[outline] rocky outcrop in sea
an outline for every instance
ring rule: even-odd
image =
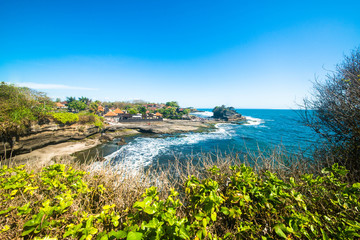
[[[241,121],[246,119],[240,114],[236,112],[235,108],[231,107],[225,107],[223,104],[222,106],[218,106],[213,109],[213,117],[216,119],[226,121]]]

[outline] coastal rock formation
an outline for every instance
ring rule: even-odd
[[[126,142],[124,138],[120,138],[118,142],[117,143],[118,146],[125,145],[126,143]]]
[[[112,126],[106,131],[113,131],[121,129],[127,130],[132,129],[130,130],[135,130],[142,133],[161,134],[167,134],[185,132],[194,131],[198,131],[199,129],[208,127],[208,125],[204,123],[199,121],[179,120],[165,120],[161,122],[153,122],[149,123],[145,122],[133,123],[120,123]]]
[[[235,108],[231,107],[225,107],[223,104],[222,106],[218,106],[213,109],[213,117],[216,119],[227,121],[237,121],[244,120],[244,117],[240,114],[235,111]]]
[[[54,123],[39,125],[38,124],[31,126],[27,133],[20,136],[14,136],[10,142],[3,141],[0,147],[0,157],[5,155],[9,156],[13,156],[21,154],[29,153],[37,149],[43,148],[49,145],[54,145],[71,141],[85,139],[91,136],[92,138],[100,140],[99,143],[104,142],[111,141],[116,138],[120,138],[124,136],[132,135],[141,133],[162,134],[169,134],[177,132],[183,132],[196,131],[209,126],[201,121],[175,120],[165,120],[161,122],[151,122],[128,123],[124,124],[120,123],[106,126],[101,130],[102,134],[100,134],[100,129],[93,125],[80,124],[66,125],[62,126]]]
[[[65,142],[73,140],[81,140],[88,137],[93,135],[99,133],[99,128],[93,125],[78,125],[76,124],[68,126],[61,126],[57,124],[53,123],[40,125],[36,124],[31,126],[27,133],[20,136],[13,137],[12,142],[3,142],[0,148],[0,155],[5,156],[5,152],[7,156],[11,153],[13,155],[21,154],[30,152],[33,150],[41,148],[48,145],[56,144]]]
[[[102,142],[106,142],[113,141],[114,138],[110,135],[104,134],[100,136],[99,140]]]

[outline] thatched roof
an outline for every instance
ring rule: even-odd
[[[123,114],[124,112],[118,108],[113,111],[113,112],[117,114]]]
[[[60,107],[65,107],[65,105],[60,102],[57,102],[55,103],[57,107],[62,108]]]
[[[108,117],[115,117],[119,115],[111,111],[110,111],[103,116]]]

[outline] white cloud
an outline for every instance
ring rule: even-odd
[[[56,89],[75,90],[87,90],[91,91],[98,90],[95,88],[89,88],[83,87],[71,86],[59,84],[44,84],[29,82],[25,82],[21,83],[17,83],[15,84],[22,87],[26,87],[34,89]]]

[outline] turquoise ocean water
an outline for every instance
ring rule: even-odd
[[[138,135],[126,138],[127,144],[122,146],[118,146],[115,141],[101,145],[91,150],[90,155],[94,155],[95,150],[106,159],[115,163],[120,162],[130,169],[134,169],[159,164],[169,164],[175,157],[179,158],[183,161],[188,161],[191,156],[197,157],[205,153],[236,153],[245,154],[250,151],[265,150],[269,150],[281,145],[285,151],[290,153],[309,152],[314,144],[316,144],[316,137],[309,127],[304,126],[296,111],[292,110],[271,110],[249,109],[237,109],[237,111],[247,118],[247,123],[241,125],[237,124],[223,123],[217,124],[215,129],[209,132],[195,133],[189,133],[166,135]],[[198,109],[204,111],[193,114],[205,118],[212,116],[211,109]]]

